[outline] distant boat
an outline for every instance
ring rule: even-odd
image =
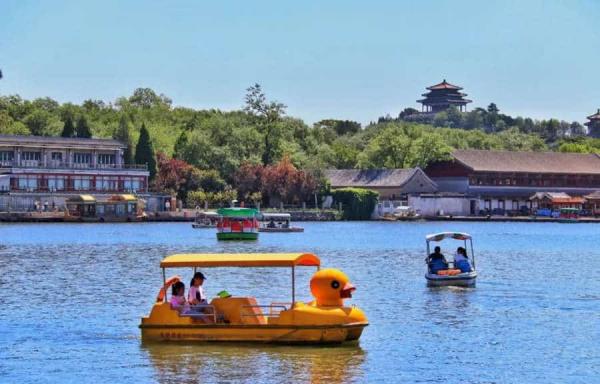
[[[258,213],[257,209],[247,208],[222,208],[217,210],[218,217],[217,230],[217,240],[254,240],[258,239],[259,224],[257,219]]]
[[[477,273],[475,269],[475,258],[473,250],[472,236],[466,233],[452,232],[444,232],[433,234],[426,236],[427,251],[427,270],[425,277],[427,281],[427,285],[431,287],[451,286],[470,287],[474,287],[476,283]],[[456,268],[454,260],[447,263],[452,265],[451,269],[450,265],[445,269],[434,271],[431,269],[430,256],[430,242],[440,242],[446,239],[451,239],[463,241],[465,252],[467,249],[467,241],[469,241],[470,249],[470,256],[471,272],[461,272],[461,270]]]
[[[219,218],[217,212],[213,211],[200,211],[196,213],[195,221],[192,225],[193,228],[216,228]]]
[[[260,216],[260,221],[259,232],[274,232],[278,233],[295,232],[304,232],[304,228],[291,225],[291,215],[288,213],[262,213]]]

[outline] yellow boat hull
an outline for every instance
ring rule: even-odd
[[[238,317],[230,316],[231,323],[206,323],[197,318],[182,316],[167,303],[156,303],[149,317],[143,317],[140,325],[143,341],[169,342],[176,341],[229,342],[251,342],[297,344],[331,344],[357,341],[361,335],[363,330],[368,324],[363,312],[356,308],[352,307],[327,308],[323,309],[299,303],[292,309],[281,311],[278,317],[273,318],[262,315]]]

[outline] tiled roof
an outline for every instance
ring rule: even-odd
[[[427,177],[420,168],[410,168],[408,169],[373,169],[369,170],[349,169],[344,169],[326,170],[325,175],[329,180],[332,187],[336,188],[341,187],[399,187],[405,184],[415,173],[419,172],[423,173],[423,176]]]
[[[27,143],[43,145],[50,145],[48,144],[58,145],[56,144],[68,146],[73,145],[80,146],[113,146],[124,147],[125,145],[119,141],[112,139],[84,138],[69,138],[52,136],[16,135],[0,135],[0,142],[5,143]]]
[[[426,88],[430,90],[443,89],[451,89],[458,90],[462,89],[461,87],[448,83],[444,78],[443,82],[440,83]]]
[[[457,150],[452,153],[455,160],[474,171],[487,172],[544,173],[569,174],[600,174],[600,156],[593,154],[565,153],[555,152],[525,152],[503,151],[475,150]]]
[[[594,114],[587,117],[587,119],[592,120],[600,120],[600,109],[598,109],[597,113]]]

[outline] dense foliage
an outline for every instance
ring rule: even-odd
[[[24,100],[17,95],[0,97],[0,134],[67,136],[114,138],[126,143],[125,163],[148,163],[153,176],[157,167],[153,164],[157,151],[163,154],[158,166],[174,157],[199,171],[212,173],[212,179],[219,179],[219,188],[205,190],[192,184],[157,180],[154,185],[158,190],[175,192],[183,199],[189,192],[202,190],[204,194],[238,190],[238,199],[291,204],[313,200],[314,193],[326,189],[321,173],[326,168],[369,168],[424,167],[432,161],[448,158],[453,149],[492,149],[533,151],[600,152],[600,140],[584,136],[586,130],[578,122],[568,123],[552,119],[541,121],[501,114],[496,105],[463,113],[453,109],[434,115],[420,115],[413,109],[404,109],[397,118],[386,117],[363,128],[358,122],[331,119],[319,121],[311,126],[299,119],[287,116],[285,104],[267,99],[259,84],[247,89],[245,104],[237,111],[201,110],[174,106],[168,97],[147,88],[137,88],[130,97],[122,97],[110,103],[98,100],[86,100],[80,105],[61,103],[49,98]]]
[[[342,188],[338,189],[332,190],[333,199],[336,204],[341,203],[343,210],[343,218],[346,220],[369,220],[377,202],[379,194],[376,192],[370,190],[359,188]]]

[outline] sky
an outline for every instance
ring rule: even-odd
[[[536,118],[555,118],[582,121],[600,107],[600,0],[504,0],[334,1],[285,1],[117,0],[55,1],[0,0],[0,68],[5,76],[0,81],[0,94],[18,94],[25,98],[50,97],[62,102],[80,103],[88,98],[113,101],[118,97],[131,95],[136,87],[149,87],[170,97],[176,106],[230,110],[242,107],[245,89],[259,82],[269,98],[287,104],[289,114],[310,123],[327,118],[348,119],[366,123],[386,114],[396,116],[404,107],[419,107],[418,100],[426,87],[445,80],[463,87],[474,107],[484,107],[494,101],[503,113]]]

